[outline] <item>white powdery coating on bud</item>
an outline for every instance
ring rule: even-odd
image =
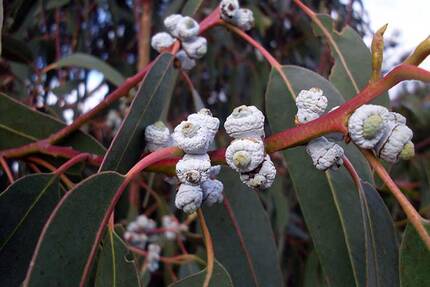
[[[187,16],[186,16],[181,19],[178,21],[176,29],[178,38],[182,41],[188,42],[189,41],[194,39],[198,35],[200,28],[199,23],[192,18]]]
[[[263,190],[271,187],[275,179],[276,175],[276,169],[269,155],[266,156],[260,168],[254,171],[247,173],[241,173],[240,176],[241,181],[251,188],[255,190]]]
[[[252,137],[263,138],[264,136],[264,122],[265,118],[263,114],[259,109],[254,106],[247,106],[244,105],[237,107],[233,110],[232,114],[227,117],[224,127],[227,133],[232,137],[237,139],[240,138]]]
[[[312,88],[309,90],[302,90],[299,94],[296,99],[296,104],[298,111],[296,117],[299,123],[305,123],[316,119],[323,114],[327,107],[328,100],[323,94],[322,90],[318,88]]]
[[[248,31],[254,27],[255,21],[253,13],[250,9],[240,9],[238,10],[237,10],[233,17],[232,22],[234,24],[244,31]]]
[[[413,136],[413,132],[410,128],[403,124],[393,124],[389,135],[387,139],[382,142],[378,147],[378,156],[382,159],[386,160],[387,162],[394,163],[399,160],[399,156],[405,145],[411,140]]]
[[[342,147],[334,143],[329,141],[324,137],[319,137],[309,142],[306,148],[307,153],[311,156],[314,166],[319,170],[325,171],[330,168],[335,169],[339,167],[343,164],[342,158],[344,154],[344,151]]]
[[[405,125],[407,121],[406,122],[406,118],[402,115],[398,113],[394,112],[389,112],[388,114],[384,114],[383,117],[384,120],[387,121],[393,122],[398,124],[402,124]]]
[[[128,243],[141,249],[145,249],[145,247],[148,241],[148,238],[146,234],[140,233],[135,233],[128,231],[127,230],[124,234],[124,240],[128,242]]]
[[[202,125],[208,129],[208,130],[213,136],[214,137],[218,131],[220,122],[218,118],[212,116],[211,110],[204,108],[197,113],[190,114],[187,119],[188,121]]]
[[[162,50],[170,47],[175,43],[176,39],[174,38],[169,34],[165,32],[161,32],[154,35],[151,40],[151,44],[152,48],[159,52],[163,51]]]
[[[134,232],[138,232],[141,228],[140,226],[137,222],[133,221],[134,222],[130,222],[127,226],[127,231]]]
[[[186,52],[184,50],[180,50],[176,55],[176,57],[180,63],[183,70],[188,71],[192,69],[196,66],[196,61],[188,56]]]
[[[213,179],[217,176],[218,176],[221,170],[221,165],[214,165],[216,166],[211,166],[211,167],[208,172],[209,173],[209,177],[212,179]]]
[[[224,198],[223,195],[223,189],[224,187],[222,182],[218,180],[214,179],[211,179],[204,181],[201,186],[202,187],[203,195],[203,200],[206,206],[211,206],[216,203],[222,203]]]
[[[116,129],[120,127],[122,120],[120,114],[116,111],[114,110],[110,110],[107,115],[106,120],[106,124],[111,128]]]
[[[165,237],[169,240],[173,240],[176,239],[176,235],[179,231],[179,224],[175,217],[170,215],[166,215],[162,217],[162,224],[163,228],[167,229],[164,233]]]
[[[173,144],[173,140],[171,136],[170,131],[162,122],[158,122],[153,124],[146,127],[145,130],[145,140],[147,145],[147,149],[151,152],[158,150],[158,149],[167,147],[172,145]]]
[[[206,38],[202,37],[195,37],[187,41],[183,42],[182,45],[183,48],[190,58],[197,59],[199,59],[203,57],[207,52],[207,42]]]
[[[151,272],[155,272],[159,268],[159,264],[161,248],[158,244],[149,244],[148,249],[148,253],[146,258],[148,266],[148,270]]]
[[[221,18],[227,21],[231,21],[234,16],[238,10],[240,6],[238,0],[224,0],[220,2]]]
[[[227,164],[233,169],[239,172],[249,172],[255,169],[263,162],[265,155],[264,143],[261,139],[253,138],[246,138],[242,139],[236,139],[227,147],[225,155]]]
[[[136,219],[135,221],[144,232],[148,232],[156,228],[156,222],[153,220],[149,218],[144,215],[139,215]]]
[[[385,121],[390,116],[388,111],[385,107],[376,105],[363,105],[354,112],[351,116],[348,121],[348,128],[349,134],[353,142],[360,147],[366,149],[370,149],[374,147],[381,139],[384,136],[386,123],[381,124],[381,130],[375,134],[374,138],[364,138],[364,124],[366,120],[370,117],[374,115],[379,115]]]
[[[176,195],[175,202],[176,208],[180,209],[189,214],[194,212],[201,207],[203,195],[202,190],[200,186],[196,186],[184,184],[181,184]]]
[[[208,154],[201,154],[203,155],[195,154],[185,154],[183,158],[176,163],[176,173],[178,178],[181,183],[192,185],[198,185],[209,178],[209,170],[211,166],[210,159]]]
[[[178,38],[178,29],[177,31],[178,23],[184,18],[182,15],[176,14],[175,14],[168,16],[164,21],[164,25],[169,33],[173,36],[173,37]]]
[[[211,135],[207,129],[203,126],[199,124],[188,121],[182,121],[174,130],[172,136],[174,140],[176,145],[186,153],[191,154],[204,154],[207,152],[211,142]]]

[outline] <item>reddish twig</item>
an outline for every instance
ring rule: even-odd
[[[2,157],[0,157],[0,163],[4,171],[5,172],[10,183],[11,184],[13,184],[14,180],[14,178],[11,169],[10,169],[8,164],[4,158]]]
[[[77,155],[66,162],[55,170],[54,173],[60,175],[67,171],[69,168],[76,164],[87,160],[91,157],[90,154],[84,153]]]
[[[206,250],[207,256],[207,268],[205,278],[203,285],[203,287],[208,287],[213,274],[214,264],[214,257],[215,259],[212,237],[209,230],[205,220],[204,215],[201,209],[200,208],[197,210],[197,214],[199,219],[201,229],[203,233]]]

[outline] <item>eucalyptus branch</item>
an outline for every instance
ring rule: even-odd
[[[203,287],[208,287],[213,273],[214,263],[214,250],[212,238],[206,223],[203,212],[202,211],[200,207],[197,211],[197,213],[202,231],[204,236],[204,240],[206,248],[207,256],[207,270],[205,278],[203,285]]]

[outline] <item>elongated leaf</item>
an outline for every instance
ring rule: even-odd
[[[76,53],[71,55],[67,56],[52,64],[48,67],[51,69],[67,67],[78,67],[87,69],[96,70],[103,74],[105,78],[113,84],[117,86],[121,85],[125,79],[118,71],[108,64],[101,60],[95,57],[88,54],[80,53]]]
[[[9,60],[18,62],[26,64],[32,63],[34,59],[34,55],[32,51],[26,43],[10,35],[5,34],[1,36],[2,48],[2,57]]]
[[[136,287],[141,287],[138,273],[134,261],[134,256],[128,250],[125,244],[116,232],[115,232],[109,228],[106,233],[103,242],[104,243],[99,257],[97,269],[96,282],[95,286],[103,287],[116,286],[127,287],[125,286]]]
[[[209,286],[210,287],[234,287],[231,277],[227,271],[219,262],[215,261],[213,273]],[[170,287],[198,287],[203,286],[204,281],[206,273],[206,268],[204,270],[189,276],[170,285]]]
[[[188,0],[182,10],[182,15],[187,16],[191,16],[195,14],[200,7],[203,2],[203,0]]]
[[[174,83],[176,79],[176,72],[172,65],[174,58],[171,54],[162,54],[156,61],[146,76],[130,108],[130,110],[115,138],[112,142],[101,168],[101,170],[114,170],[124,174],[137,161],[144,150],[145,145],[144,138],[144,130],[146,126],[155,122],[160,119],[162,113],[168,106],[174,87]]]
[[[3,4],[3,0],[0,0],[0,35],[2,34],[3,27],[4,13]],[[1,57],[2,51],[2,41],[0,36],[0,55]]]
[[[65,195],[50,216],[43,230],[31,262],[31,267],[28,272],[24,286],[79,286],[83,272],[102,222],[106,216],[108,209],[112,207],[114,197],[119,187],[123,182],[124,177],[114,172],[104,172],[90,177],[83,181]]]
[[[47,137],[67,125],[50,116],[33,110],[9,97],[4,94],[0,93],[0,149],[6,149],[21,146]],[[67,146],[71,146],[75,149],[96,154],[104,154],[104,149],[97,141],[87,134],[77,131],[67,138],[63,140],[61,144]]]
[[[368,238],[366,244],[367,252],[368,286],[383,287],[393,287],[400,286],[398,266],[398,245],[396,231],[394,227],[394,223],[390,214],[382,199],[374,188],[369,183],[362,183],[362,197],[364,205],[364,209],[365,220]]]
[[[317,171],[313,166],[310,158],[305,151],[304,147],[297,147],[283,152],[288,165],[289,171],[304,217],[329,285],[333,287],[350,286],[365,286],[366,274],[366,265],[364,227],[359,198],[353,183],[344,168],[334,172],[330,171],[326,172]],[[273,70],[266,95],[266,106],[269,123],[274,133],[285,129],[294,126],[294,117],[297,111],[291,93],[287,88],[277,72]],[[335,105],[343,100],[336,89],[326,80],[314,72],[302,68],[291,66],[287,66],[282,69],[289,79],[296,95],[300,90],[318,87],[322,89],[329,100],[329,105]],[[371,178],[369,167],[361,159],[352,153],[352,161],[363,163],[357,166],[360,174],[366,178]],[[348,154],[349,147],[345,150]]]
[[[400,250],[400,278],[402,287],[425,287],[430,286],[430,252],[420,238],[418,234],[412,225],[408,224],[403,237]],[[424,224],[427,231],[430,232],[430,224],[427,220]]]
[[[314,251],[309,254],[309,255],[306,262],[303,287],[325,287],[327,286],[325,282],[324,281],[324,274],[322,274],[321,266],[320,266],[318,257],[315,251]]]
[[[225,205],[219,205],[204,209],[208,224],[209,229],[213,237],[215,249],[215,256],[219,262],[224,265],[232,277],[233,282],[235,286],[283,286],[283,281],[277,257],[277,252],[270,223],[255,191],[251,191],[244,185],[240,181],[236,173],[230,170],[222,171],[221,178],[224,184]]]
[[[333,58],[335,59],[335,63],[330,75],[330,80],[334,85],[347,100],[353,97],[368,84],[371,74],[371,54],[369,49],[363,41],[361,36],[355,31],[351,27],[347,26],[340,32],[336,30],[335,23],[330,16],[323,14],[316,15],[322,23],[326,34],[315,24],[314,29],[317,35],[325,37],[330,46]],[[388,106],[389,102],[388,94],[375,99],[374,103],[382,105]]]
[[[0,286],[19,286],[23,281],[35,247],[41,231],[46,220],[60,198],[58,177],[53,174],[38,174],[23,177],[10,186],[0,196]]]

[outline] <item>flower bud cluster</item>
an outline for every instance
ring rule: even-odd
[[[147,267],[150,272],[154,272],[158,270],[159,268],[159,263],[161,250],[161,246],[157,244],[149,244],[148,249],[146,260]]]
[[[200,207],[203,202],[210,206],[215,203],[219,203],[223,201],[223,184],[214,178],[219,172],[219,166],[212,167],[209,156],[207,153],[214,140],[219,127],[219,120],[211,115],[210,109],[202,109],[197,113],[189,115],[186,121],[181,122],[174,130],[173,137],[176,145],[186,153],[182,159],[176,164],[176,174],[181,184],[178,189],[175,200],[176,207],[187,213],[193,213]]]
[[[173,140],[169,129],[163,122],[159,121],[155,123],[146,127],[145,132],[145,137],[146,147],[149,152],[153,152],[159,149],[168,147],[173,145]]]
[[[383,106],[373,105],[363,105],[352,114],[348,121],[348,128],[351,139],[358,146],[365,149],[370,149],[379,157],[390,163],[394,163],[401,159],[407,160],[414,156],[414,145],[411,140],[413,136],[412,130],[406,126],[406,118],[397,113],[391,112]]]
[[[169,240],[175,240],[179,234],[180,235],[183,232],[188,231],[188,226],[184,224],[180,224],[176,217],[171,215],[164,215],[162,218],[162,225],[165,230],[164,232],[164,236]]]
[[[156,51],[160,52],[172,46],[177,40],[181,41],[182,49],[177,53],[176,57],[180,64],[182,69],[187,70],[191,70],[196,64],[195,59],[200,59],[207,53],[207,42],[206,38],[198,36],[199,35],[200,27],[199,23],[192,18],[187,16],[183,16],[179,14],[173,14],[164,19],[164,25],[167,30],[167,32],[158,33],[152,37],[151,45]]]
[[[313,165],[319,170],[324,171],[328,169],[332,169],[334,170],[340,167],[343,163],[344,150],[341,146],[329,140],[325,137],[319,137],[310,141],[306,147],[306,151],[312,159]],[[296,117],[296,121],[301,124],[317,119],[325,112],[329,100],[323,95],[323,91],[318,88],[312,88],[308,90],[302,90],[296,98],[296,105],[298,109]]]
[[[220,4],[221,18],[225,21],[230,23],[238,27],[243,30],[247,31],[253,28],[255,23],[253,12],[249,9],[241,8],[240,7],[238,0],[223,0]]]
[[[141,249],[145,249],[147,242],[153,242],[158,240],[158,236],[153,232],[156,229],[157,225],[155,221],[149,218],[144,215],[139,215],[136,219],[128,224],[126,231],[124,234],[124,238],[128,243]]]
[[[261,190],[269,188],[273,184],[276,174],[276,170],[270,156],[266,155],[263,139],[265,135],[264,130],[264,122],[265,118],[262,112],[254,106],[247,106],[243,105],[234,109],[232,113],[227,119],[224,125],[226,132],[234,139],[227,148],[225,156],[227,164],[233,169],[240,173],[240,177],[241,181],[251,188],[257,190]]]

